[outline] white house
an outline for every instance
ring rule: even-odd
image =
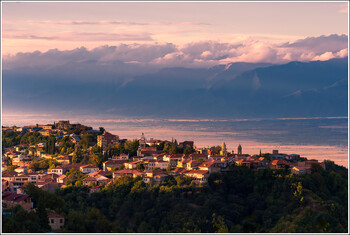
[[[89,165],[85,165],[80,167],[80,171],[85,174],[93,173],[99,171],[99,168],[91,164],[87,164]]]

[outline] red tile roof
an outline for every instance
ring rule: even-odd
[[[5,192],[3,193],[2,194],[2,200],[6,201],[10,201],[17,202],[22,201],[28,198],[30,196],[26,194],[18,194],[10,192]]]
[[[93,177],[88,177],[83,180],[84,181],[95,181],[97,180]]]
[[[56,212],[49,212],[48,214],[48,218],[65,218],[63,215],[59,214]]]
[[[84,165],[80,167],[82,168],[98,168],[98,167],[91,164],[87,164],[89,165]]]

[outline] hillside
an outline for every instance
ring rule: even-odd
[[[146,185],[142,180],[122,177],[113,184],[104,188],[101,192],[89,194],[87,188],[81,187],[69,187],[52,194],[43,191],[31,185],[27,186],[26,192],[32,196],[35,207],[44,201],[46,208],[54,210],[66,216],[67,222],[62,232],[203,232],[284,232],[292,232],[315,233],[323,232],[346,233],[348,226],[348,178],[347,169],[336,165],[331,162],[326,162],[326,171],[319,167],[314,167],[311,174],[299,176],[290,174],[282,170],[278,171],[267,170],[255,172],[243,167],[234,167],[231,172],[210,175],[208,185],[199,187],[183,178],[170,178],[159,186]],[[36,232],[45,231],[40,222],[40,213],[27,212],[17,207],[12,215],[3,215],[3,232]]]

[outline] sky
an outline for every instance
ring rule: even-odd
[[[103,56],[97,56],[99,61],[108,61],[118,59],[127,63],[136,63],[166,66],[180,66],[185,64],[195,66],[209,66],[241,61],[246,62],[260,62],[281,63],[294,60],[327,60],[332,58],[343,57],[348,54],[347,44],[348,28],[348,4],[344,2],[159,2],[55,2],[2,2],[2,50],[5,67],[7,61],[23,62],[22,53],[47,53],[52,56],[59,52],[73,54],[77,48],[83,48],[87,54],[95,54],[99,50]],[[311,40],[317,40],[318,48],[311,48],[315,43]],[[309,40],[307,45],[303,40]]]

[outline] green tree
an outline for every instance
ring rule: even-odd
[[[145,168],[143,164],[142,163],[138,163],[136,166],[136,169],[139,170],[143,171]]]

